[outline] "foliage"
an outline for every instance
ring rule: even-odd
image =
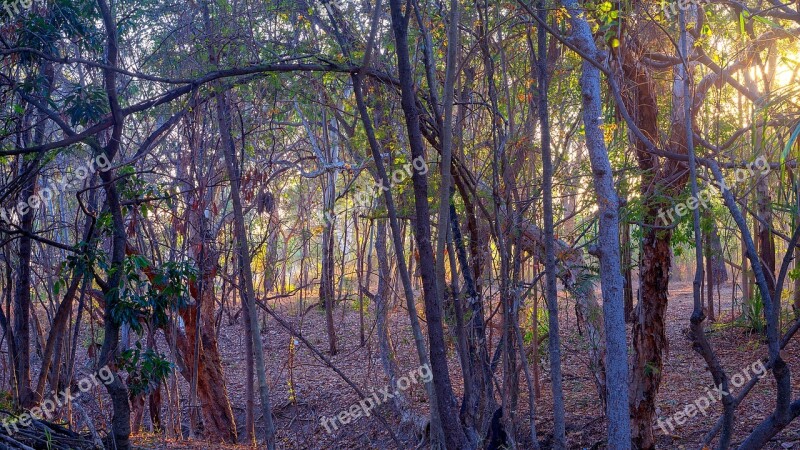
[[[766,328],[766,322],[764,316],[764,303],[759,290],[755,289],[753,294],[750,299],[742,302],[742,313],[738,320],[739,324],[756,333],[763,333]]]
[[[134,347],[123,352],[120,357],[120,366],[128,372],[129,376],[127,380],[127,384],[132,396],[145,395],[150,393],[157,388],[162,381],[169,375],[172,369],[172,365],[164,355],[156,352],[149,348],[143,351],[141,341],[137,341]]]

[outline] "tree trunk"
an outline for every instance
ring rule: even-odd
[[[389,281],[391,280],[387,250],[386,219],[379,219],[376,224],[376,251],[378,266],[378,288],[374,298],[376,321],[376,332],[381,362],[385,372],[389,378],[390,386],[397,386],[397,381],[400,376],[394,348],[390,337],[391,333],[388,315],[391,297],[392,287]],[[400,392],[393,397],[393,405],[396,411],[401,418],[402,423],[406,423],[412,420],[412,412],[409,407],[408,399],[404,393]]]
[[[590,61],[583,61],[580,83],[583,103],[583,118],[585,126],[587,147],[592,169],[599,210],[599,235],[596,249],[600,263],[606,345],[606,376],[608,447],[618,449],[629,449],[631,442],[631,426],[628,413],[628,362],[623,292],[624,286],[620,265],[619,216],[620,201],[614,186],[613,173],[605,143],[604,134],[600,127],[603,115],[601,100],[600,72]],[[598,53],[589,25],[575,0],[563,0],[563,4],[569,13],[574,37],[579,47],[593,59]]]
[[[708,302],[709,319],[713,321],[717,315],[721,316],[721,310],[717,311],[715,316],[713,301],[714,294],[713,289],[718,288],[723,283],[728,280],[728,276],[722,244],[719,234],[718,227],[713,215],[708,214],[709,226],[709,230],[706,236],[706,251],[707,264]]]
[[[10,346],[14,375],[14,399],[21,408],[29,408],[35,405],[39,400],[31,385],[30,360],[31,279],[32,238],[34,221],[36,212],[31,206],[26,213],[22,215],[22,209],[17,209],[21,216],[19,227],[23,233],[19,236],[18,253],[19,262],[13,306],[13,346]],[[28,205],[28,201],[36,192],[39,165],[43,156],[40,152],[32,161],[22,163],[19,175],[25,180],[18,198],[19,204]],[[36,122],[33,131],[32,145],[37,146],[44,142],[46,129],[45,112],[33,112],[32,116]],[[43,97],[48,101],[54,80],[53,63],[43,61],[39,75],[45,78]]]
[[[794,285],[793,302],[795,314],[796,317],[800,317],[800,277],[796,277],[794,281]],[[796,247],[794,250],[795,256],[795,266],[794,270],[797,271],[800,267],[800,247]]]
[[[434,256],[431,241],[430,211],[427,176],[415,170],[412,177],[415,205],[415,238],[420,256],[419,266],[422,277],[425,310],[428,328],[429,348],[434,390],[436,395],[446,448],[459,449],[467,449],[471,447],[458,420],[457,405],[453,392],[449,373],[438,289],[436,285]],[[403,2],[399,0],[390,0],[391,22],[395,39],[398,70],[401,87],[401,104],[404,112],[412,158],[424,160],[425,151],[420,128],[420,120],[416,106],[416,91],[414,87],[414,78],[408,50],[408,18],[410,14],[403,15]]]
[[[253,348],[254,363],[258,381],[262,412],[265,424],[265,433],[266,447],[270,450],[275,450],[275,430],[272,417],[264,356],[257,310],[255,304],[255,296],[248,241],[241,198],[241,189],[238,160],[233,139],[230,115],[230,107],[227,102],[228,95],[226,91],[216,97],[218,126],[222,136],[222,146],[231,187],[231,198],[234,216],[234,232],[237,245],[236,250],[238,255],[241,285],[240,290],[246,310]]]
[[[403,253],[404,249],[403,241],[404,235],[397,216],[397,212],[391,190],[384,190],[383,195],[387,210],[397,262],[413,336],[416,349],[421,366],[431,365],[416,308],[415,298],[409,266],[406,265]],[[359,73],[352,77],[357,105],[360,117],[365,129],[375,166],[377,177],[387,186],[391,185],[383,160],[381,148],[377,140],[371,119],[369,115],[363,93],[362,77]],[[430,428],[431,448],[439,445],[443,438],[437,397],[432,383],[426,383],[425,387],[430,405]],[[413,252],[409,252],[409,259],[413,262]]]
[[[759,252],[768,287],[774,298],[779,301],[780,297],[775,295],[775,282],[776,266],[775,245],[774,236],[772,232],[772,217],[771,200],[769,190],[767,176],[760,176],[756,184],[756,195],[758,219],[756,225]],[[762,128],[758,128],[756,133],[760,136]],[[760,143],[760,138],[756,140]]]
[[[750,276],[749,261],[747,257],[745,243],[742,237],[740,250],[741,252],[741,260],[742,264],[741,283],[742,293],[741,304],[743,305],[749,302],[751,295],[751,289]]]
[[[560,450],[566,448],[565,411],[561,369],[562,360],[561,355],[558,313],[558,293],[557,288],[553,196],[553,163],[550,134],[548,88],[546,49],[546,30],[540,25],[537,31],[537,40],[538,54],[536,60],[537,78],[537,109],[540,125],[543,172],[543,182],[542,187],[544,211],[545,281],[545,295],[549,322],[548,345],[550,360],[550,373],[553,404],[554,429],[553,434],[553,449]],[[536,5],[540,21],[547,22],[547,14],[541,1]],[[586,122],[587,140],[589,131],[590,123]],[[584,87],[584,99],[587,95],[587,91]],[[609,169],[608,176],[612,175]],[[600,94],[592,92],[592,95]],[[585,111],[588,117],[589,111]],[[599,97],[597,103],[599,107]]]
[[[633,247],[630,237],[630,225],[625,219],[621,224],[622,268],[624,279],[624,312],[626,323],[632,323],[634,318],[634,300],[632,279],[633,265],[632,255]]]
[[[35,403],[34,393],[31,387],[30,358],[30,320],[31,298],[31,272],[32,240],[28,234],[23,234],[19,238],[18,256],[19,260],[13,305],[13,350],[12,357],[14,373],[15,401],[22,408],[31,408]],[[20,202],[26,202],[28,198],[34,194],[38,176],[34,175],[29,175],[20,195]],[[34,211],[30,211],[21,217],[20,227],[25,233],[33,233]],[[30,168],[27,163],[22,170],[23,174],[28,172]],[[38,158],[29,165],[39,165]]]
[[[125,224],[119,194],[116,189],[116,170],[100,171],[106,196],[107,210],[111,213],[112,231],[111,256],[107,288],[104,292],[105,299],[104,312],[104,338],[98,362],[100,367],[108,365],[112,369],[113,377],[112,382],[105,385],[113,406],[113,413],[111,424],[113,444],[119,450],[130,450],[130,410],[128,388],[121,378],[115,371],[119,341],[120,324],[114,312],[121,300],[120,295],[123,279],[123,267],[127,242]],[[114,124],[106,146],[103,150],[109,162],[113,162],[121,144],[124,119],[118,99],[115,67],[118,61],[118,38],[116,22],[106,0],[97,0],[107,34],[106,63],[109,67],[103,69],[104,87],[109,102]]]
[[[713,268],[710,245],[709,236],[705,235],[702,244],[705,261],[705,272],[706,278],[705,282],[706,288],[706,299],[705,314],[709,321],[715,321],[714,294]]]
[[[632,386],[631,407],[632,426],[635,438],[634,443],[638,448],[649,449],[655,447],[651,423],[655,413],[655,402],[662,375],[663,359],[662,350],[667,344],[664,319],[668,298],[669,275],[672,259],[670,244],[671,231],[645,229],[640,270],[641,306],[639,316],[633,325],[634,343],[634,373]],[[657,219],[657,211],[650,209],[645,217]]]
[[[325,308],[326,323],[329,345],[329,351],[331,355],[336,355],[337,351],[335,327],[334,326],[333,312],[335,300],[334,285],[334,229],[335,219],[334,212],[335,190],[335,171],[329,171],[325,176],[325,182],[323,188],[324,218],[325,216],[322,243],[322,254],[321,271],[319,293],[321,306]]]
[[[337,350],[333,313],[335,297],[333,286],[334,270],[334,264],[333,253],[334,249],[333,222],[327,219],[323,229],[322,248],[322,263],[319,292],[321,305],[325,308],[326,324],[329,346],[329,353],[336,356]],[[326,207],[326,212],[333,210]]]
[[[193,296],[200,296],[200,346],[197,380],[197,393],[201,408],[206,436],[210,441],[232,444],[237,443],[237,430],[228,394],[214,323],[215,298],[213,280],[216,269],[207,265],[201,273],[204,278],[202,293],[194,292]],[[195,339],[194,333],[197,316],[196,308],[186,308],[182,315],[187,333],[186,348],[182,353],[187,367],[193,367]]]

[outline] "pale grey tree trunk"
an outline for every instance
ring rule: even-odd
[[[388,314],[390,302],[393,290],[390,282],[391,277],[387,252],[387,242],[386,219],[379,219],[376,224],[376,237],[375,246],[378,265],[378,287],[374,299],[376,319],[376,336],[378,340],[379,353],[382,365],[389,378],[390,386],[396,386],[400,373],[395,355],[395,350],[390,337],[391,333]],[[402,424],[412,421],[413,412],[410,410],[408,398],[401,390],[392,399],[395,411],[401,418]]]
[[[628,386],[627,343],[624,312],[623,285],[620,263],[619,214],[619,200],[614,186],[612,169],[605,144],[603,132],[600,127],[603,115],[601,100],[600,71],[590,62],[584,61],[580,83],[581,87],[587,148],[592,168],[595,190],[599,207],[598,257],[600,261],[606,343],[606,366],[608,447],[618,449],[629,449],[631,445],[630,420],[628,405]],[[569,12],[574,42],[579,48],[592,57],[598,55],[591,30],[576,0],[561,0]]]

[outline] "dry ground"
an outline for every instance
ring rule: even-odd
[[[356,402],[359,398],[348,385],[301,344],[296,346],[293,361],[290,366],[290,336],[273,320],[268,319],[263,338],[267,359],[272,401],[277,419],[279,448],[286,449],[396,449],[385,428],[374,417],[360,418],[329,436],[319,422],[321,416],[333,416]],[[705,393],[713,382],[700,357],[691,348],[687,332],[692,307],[691,284],[676,282],[671,287],[667,329],[670,346],[665,365],[658,406],[662,417],[670,416]],[[564,301],[561,316],[564,351],[563,371],[567,410],[567,431],[571,448],[602,448],[605,424],[594,386],[587,370],[585,345],[577,332],[572,305]],[[373,327],[367,330],[368,337],[365,349],[359,346],[359,312],[350,304],[337,309],[336,315],[340,352],[330,360],[364,391],[377,390],[388,384],[378,360]],[[729,375],[738,373],[764,355],[764,346],[759,344],[760,337],[739,326],[717,326],[707,334]],[[243,423],[245,361],[243,357],[244,337],[240,323],[232,325],[223,317],[220,339],[231,398],[238,423]],[[771,412],[774,404],[774,381],[769,376],[760,382],[737,412],[735,442],[740,441],[757,423]],[[704,434],[719,416],[722,407],[719,403],[711,407],[707,416],[690,419],[668,436],[658,431],[660,448],[697,448]],[[298,306],[278,305],[282,312],[318,349],[327,349],[323,312],[313,308],[300,319]],[[394,328],[392,334],[403,373],[415,369],[418,365],[404,309],[394,310]],[[542,360],[541,397],[537,402],[538,415],[536,421],[540,440],[547,441],[552,425],[547,362]],[[187,440],[178,442],[160,437],[143,435],[135,439],[142,448],[198,449],[211,447],[206,443]],[[769,448],[800,448],[800,419],[782,432]],[[800,392],[800,359],[797,338],[786,349],[787,360],[794,370],[793,385],[795,392]],[[523,378],[520,396],[519,437],[528,435],[527,392]],[[413,385],[407,392],[415,402],[415,408],[422,413],[426,410],[422,385]],[[461,381],[457,360],[451,344],[450,370],[459,396]],[[731,287],[721,289],[723,319],[729,322]],[[387,416],[393,430],[398,432],[398,425],[387,406],[377,410]],[[295,403],[288,402],[289,379],[294,383],[297,399]],[[416,442],[408,441],[403,445],[411,449]],[[529,443],[521,441],[521,448],[527,448]]]

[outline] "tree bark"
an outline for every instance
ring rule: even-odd
[[[419,250],[424,302],[428,328],[429,348],[434,390],[436,395],[446,448],[467,449],[471,447],[457,418],[457,404],[453,392],[449,373],[438,289],[434,273],[435,265],[433,250],[431,242],[430,209],[428,202],[428,189],[427,176],[415,170],[412,176],[416,215],[415,238]],[[405,118],[412,157],[424,160],[425,152],[416,105],[416,93],[414,87],[414,78],[408,50],[408,21],[410,10],[403,15],[402,0],[390,0],[391,21],[396,47],[398,70],[401,87],[401,103]]]
[[[542,186],[544,213],[545,279],[545,293],[549,322],[548,345],[550,360],[550,373],[553,402],[553,419],[554,423],[553,440],[553,448],[559,450],[566,448],[565,411],[561,369],[561,356],[558,309],[553,201],[553,163],[550,134],[547,63],[546,55],[547,37],[545,27],[539,26],[537,32],[537,40],[538,54],[536,60],[537,78],[537,111],[539,115],[543,171],[543,182]],[[537,3],[537,12],[541,21],[546,23],[547,15],[542,1]],[[587,121],[587,146],[591,147],[589,143],[589,127],[593,125]],[[599,95],[599,84],[597,93],[584,90],[583,95]],[[599,106],[599,96],[596,104]],[[603,204],[602,199],[597,202]],[[586,111],[587,117],[590,111]],[[608,174],[610,178],[610,166]]]
[[[240,178],[238,170],[238,160],[233,139],[230,115],[230,107],[227,102],[227,91],[217,95],[217,114],[218,124],[222,137],[222,146],[224,153],[227,171],[231,186],[231,198],[234,216],[234,231],[237,244],[236,250],[238,254],[242,294],[245,308],[248,314],[249,326],[253,344],[254,363],[258,381],[262,413],[264,418],[266,447],[270,450],[275,450],[275,429],[272,417],[264,356],[257,310],[255,304],[255,295],[249,248],[240,193],[241,189]]]
[[[320,298],[320,304],[324,307],[330,354],[337,355],[336,334],[334,325],[333,312],[335,300],[334,283],[334,226],[335,222],[334,207],[336,182],[335,171],[329,171],[324,176],[323,193],[324,225],[322,243],[322,254],[321,271],[319,292]],[[335,160],[332,154],[333,150],[328,145],[325,150],[329,161]]]
[[[14,399],[21,408],[32,408],[41,397],[31,387],[30,359],[31,281],[32,237],[36,211],[31,207],[25,214],[21,215],[19,227],[23,233],[19,238],[18,251],[19,265],[17,276],[13,306],[13,331],[11,335],[13,340],[12,357],[14,376],[13,384],[15,388]],[[43,156],[40,152],[32,161],[22,163],[19,175],[25,179],[23,186],[18,198],[19,204],[28,204],[28,199],[35,195],[38,177],[38,167]],[[46,80],[43,95],[45,101],[49,100],[54,81],[54,70],[52,62],[41,61],[40,75]],[[32,116],[37,119],[33,131],[33,145],[38,146],[44,142],[46,129],[45,112],[32,112]]]
[[[628,388],[627,342],[625,322],[623,292],[624,284],[620,265],[619,216],[620,203],[614,184],[613,173],[600,124],[603,116],[601,101],[600,72],[590,61],[584,61],[580,80],[587,147],[592,168],[594,185],[599,207],[599,231],[597,251],[600,264],[606,344],[606,387],[607,401],[606,410],[608,433],[608,446],[617,449],[627,449],[631,447],[631,426],[628,411]],[[562,0],[569,13],[576,45],[593,58],[597,56],[597,50],[589,25],[575,0]]]
[[[624,312],[626,323],[632,323],[634,318],[634,300],[632,278],[633,264],[632,255],[633,247],[630,236],[630,224],[626,221],[622,221],[621,226],[622,263],[622,268],[624,279]]]
[[[121,300],[120,295],[123,279],[123,267],[127,242],[122,206],[116,187],[116,170],[100,171],[106,196],[106,204],[112,219],[112,235],[110,267],[107,288],[104,292],[105,299],[104,312],[104,338],[98,361],[99,367],[108,366],[112,368],[113,380],[105,386],[113,404],[112,429],[112,437],[114,445],[118,450],[130,450],[130,408],[128,390],[126,385],[115,371],[119,340],[120,324],[114,314],[115,309]],[[119,49],[116,23],[106,0],[97,0],[107,36],[106,60],[109,67],[103,69],[104,87],[109,103],[114,124],[107,145],[103,150],[109,162],[113,162],[121,143],[124,120],[117,93],[116,72],[113,68],[117,66]]]

